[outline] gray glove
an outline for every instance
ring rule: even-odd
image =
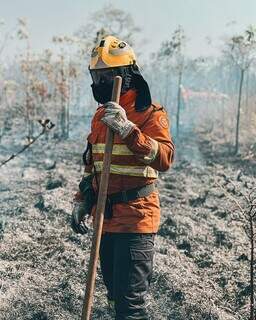
[[[108,126],[116,133],[120,135],[122,139],[125,139],[129,134],[135,125],[135,124],[127,119],[126,113],[124,109],[118,104],[112,101],[108,102],[104,105],[105,109],[105,113],[101,120],[103,122]]]
[[[75,233],[85,234],[88,232],[88,228],[85,224],[85,218],[88,217],[88,213],[86,211],[87,205],[86,207],[85,202],[81,201],[81,202],[76,201],[74,204],[74,205],[71,218],[71,227]]]

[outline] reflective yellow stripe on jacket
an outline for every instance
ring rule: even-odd
[[[134,153],[133,152],[129,150],[127,146],[123,144],[114,144],[112,154],[115,155],[134,155]],[[104,154],[105,148],[105,144],[103,143],[97,143],[99,144],[94,144],[92,147],[92,151],[93,153]]]
[[[114,174],[123,175],[134,176],[152,178],[157,178],[158,176],[158,172],[154,169],[149,166],[139,166],[125,165],[121,165],[111,164],[110,169],[110,173]],[[94,164],[97,172],[101,172],[102,170],[103,165],[103,161],[95,161]]]
[[[157,178],[158,176],[158,172],[149,166],[147,165],[141,165],[115,164],[111,164],[110,171],[113,174],[124,175],[141,177],[152,178]],[[125,163],[125,156],[135,155],[134,154],[133,152],[129,150],[127,146],[123,144],[114,144],[112,154],[118,156],[124,156],[124,157],[122,162]],[[103,143],[99,143],[92,146],[92,150],[93,154],[104,154],[105,148],[105,144]],[[103,161],[95,161],[94,164],[97,172],[101,172],[102,171]]]

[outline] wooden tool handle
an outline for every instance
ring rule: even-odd
[[[100,244],[102,232],[104,217],[105,205],[107,197],[108,186],[110,170],[112,151],[113,147],[114,135],[113,131],[107,128],[106,140],[103,163],[103,167],[101,175],[96,211],[94,230],[91,249],[89,265],[88,269],[86,290],[83,304],[82,315],[81,320],[90,320],[91,310],[93,302],[93,297],[95,286],[95,280],[96,276],[99,253]],[[120,96],[121,90],[122,78],[119,76],[115,76],[112,94],[112,101],[119,103]]]

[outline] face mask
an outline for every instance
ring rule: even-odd
[[[91,85],[94,97],[97,102],[103,104],[111,100],[113,83],[114,76],[120,75],[122,78],[122,83],[121,94],[123,94],[134,87],[132,79],[132,75],[130,71],[130,67],[118,67],[116,68],[112,68],[108,69],[94,70],[90,71],[93,80],[93,84]]]
[[[113,85],[108,83],[102,84],[97,84],[97,85],[93,83],[92,85],[91,85],[94,98],[98,103],[103,104],[109,101],[111,101],[112,93],[112,89]]]

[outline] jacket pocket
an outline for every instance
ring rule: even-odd
[[[148,291],[152,275],[153,269],[153,261],[154,249],[130,249],[130,259],[131,257],[129,272],[129,289],[141,299],[143,299],[143,297]]]

